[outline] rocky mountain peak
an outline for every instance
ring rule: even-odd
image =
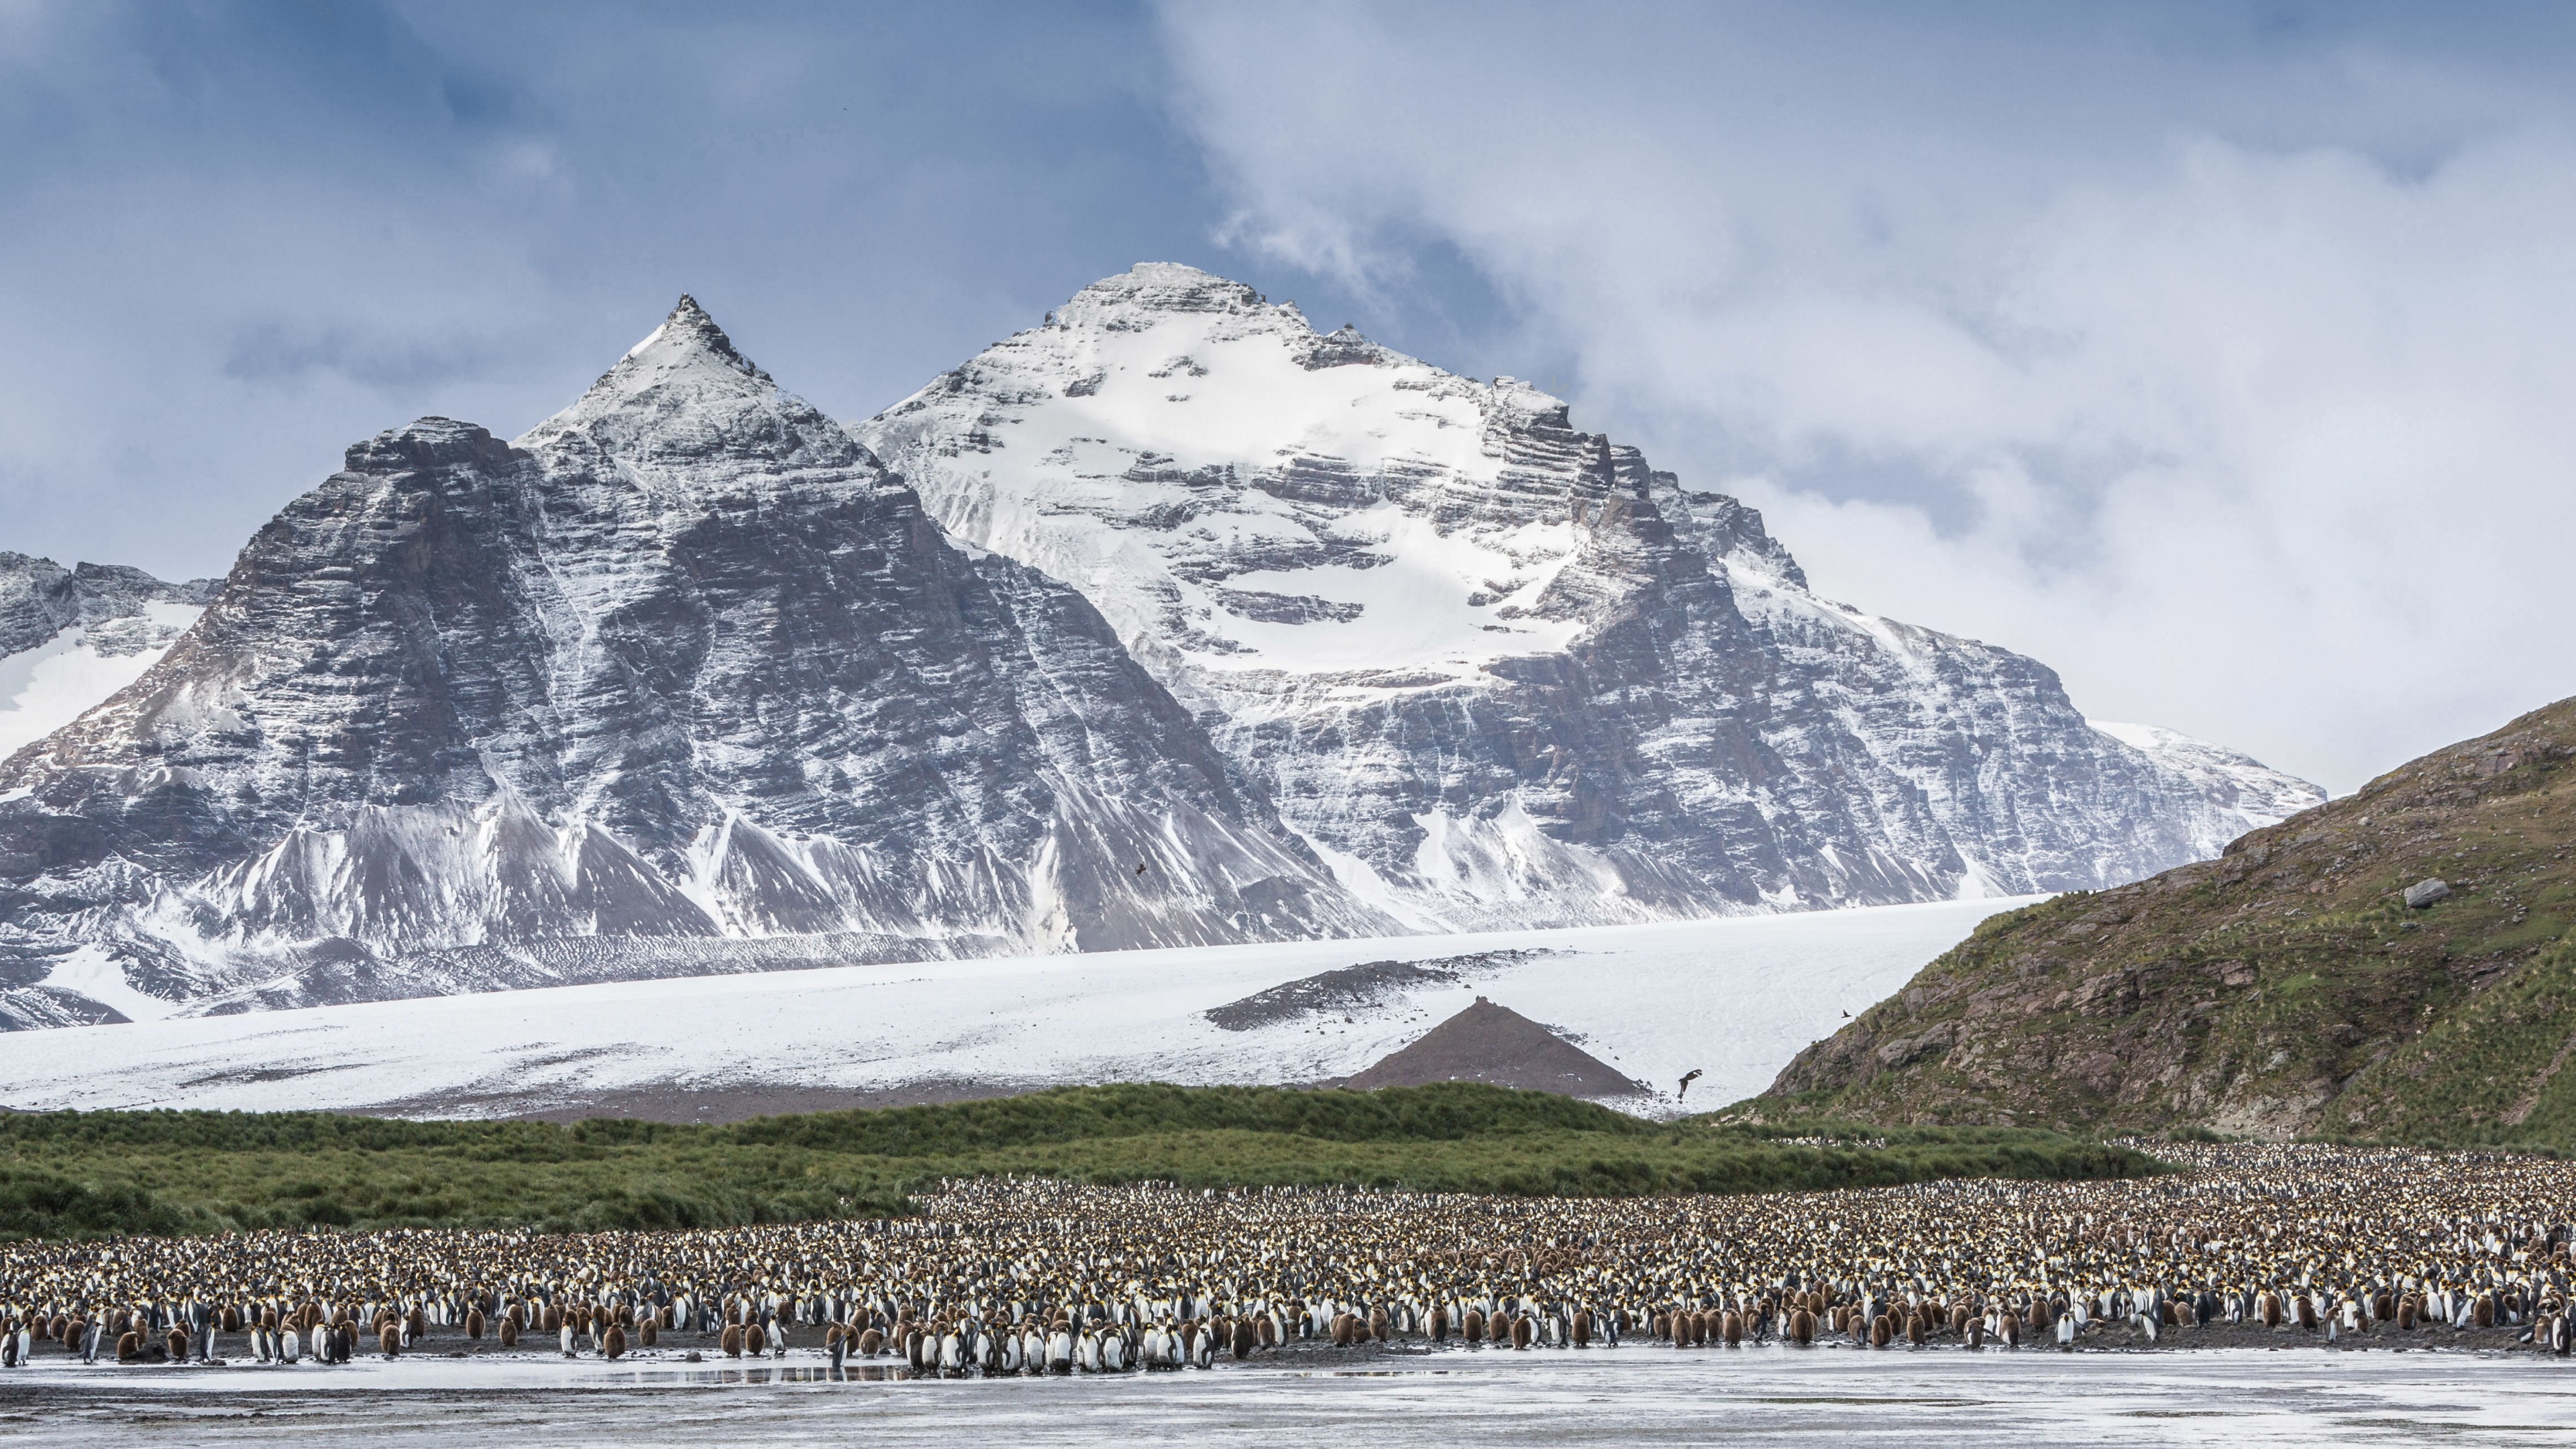
[[[759,384],[773,384],[772,378],[740,353],[720,326],[694,297],[684,293],[663,323],[627,353],[620,363],[642,362],[665,368],[694,366],[703,361],[725,367]]]
[[[684,295],[663,323],[627,352],[571,406],[514,440],[521,448],[566,450],[620,465],[633,481],[671,484],[704,479],[698,471],[719,459],[807,467],[846,467],[863,463],[866,456],[837,424],[777,385],[772,377],[746,357],[695,298]]]
[[[954,546],[863,447],[744,358],[702,309],[688,299],[566,410],[509,445],[470,423],[427,417],[372,437],[254,535],[210,610],[147,671],[0,763],[0,1028],[64,1020],[62,972],[105,954],[130,988],[185,1010],[229,1010],[563,981],[749,969],[771,961],[898,959],[1388,932],[1397,923],[1350,897],[1078,594],[1009,560]],[[75,581],[32,566],[0,592],[58,620]],[[778,938],[829,939],[808,949],[751,945]]]
[[[1092,283],[1056,312],[1060,326],[1102,321],[1121,312],[1244,312],[1273,310],[1254,288],[1184,264],[1168,262],[1140,262],[1124,273]]]
[[[426,416],[348,447],[344,452],[344,467],[347,472],[374,475],[407,473],[476,462],[499,462],[510,450],[481,426],[437,416]]]
[[[950,533],[1077,587],[1173,694],[1216,724],[1213,736],[1358,894],[1422,924],[1464,929],[2050,890],[2114,883],[2214,850],[2264,813],[2215,756],[2197,774],[2086,727],[2054,674],[2035,661],[1821,600],[1754,510],[1653,469],[1637,450],[1575,428],[1567,401],[1517,378],[1469,379],[1371,342],[1349,326],[1320,334],[1295,307],[1189,266],[1148,262],[1084,288],[1045,326],[1013,335],[856,429]]]

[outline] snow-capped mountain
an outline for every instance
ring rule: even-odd
[[[256,534],[219,588],[0,555],[1,723],[32,741],[0,761],[0,1028],[651,977],[984,955],[1658,919],[2104,886],[2204,855],[2316,793],[2239,755],[2165,732],[2086,724],[2045,666],[1818,598],[1755,513],[1571,425],[1565,403],[1520,383],[1458,378],[1190,268],[1150,264],[1103,283],[874,420],[845,428],[777,387],[688,299],[572,406],[512,441],[438,417],[379,434]]]
[[[0,760],[53,731],[142,675],[197,616],[220,581],[169,584],[133,568],[81,563],[67,570],[51,560],[0,551]]]
[[[1005,557],[954,545],[863,447],[742,357],[696,303],[688,300],[572,406],[508,444],[466,423],[427,418],[351,447],[345,469],[292,503],[254,537],[202,617],[136,682],[0,767],[0,989],[0,1015],[39,1025],[131,989],[205,1010],[836,961],[1309,937],[1393,928],[1346,892],[1080,595]]]
[[[2009,651],[1866,614],[1819,597],[1755,512],[1723,496],[1687,491],[1632,449],[1572,428],[1565,403],[1519,381],[1464,379],[1342,331],[1319,335],[1293,306],[1184,265],[1146,264],[1087,288],[1040,326],[1006,339],[855,430],[953,535],[1078,588],[1354,894],[1419,927],[1450,929],[1605,921],[2108,886],[2202,856],[2303,793],[2249,791],[2240,772],[2212,771],[2090,728],[2048,668]]]
[[[2328,797],[2323,788],[2268,766],[2249,755],[2158,726],[2088,720],[2089,724],[2190,780],[2217,807],[2214,834],[2195,842],[2196,854],[2212,858],[2237,836],[2278,822],[2324,802]]]

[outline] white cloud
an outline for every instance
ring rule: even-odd
[[[1188,121],[1241,206],[1234,229],[1281,259],[1358,285],[1400,290],[1422,245],[1455,246],[1524,314],[1532,336],[1579,359],[1578,421],[1640,441],[1662,464],[1755,501],[1825,589],[1910,619],[2020,647],[2057,667],[2088,711],[2160,722],[2241,746],[2338,788],[2576,688],[2576,163],[2566,119],[2497,63],[2488,77],[2364,33],[2269,49],[2238,36],[2205,53],[2160,34],[1919,35],[1902,13],[1825,25],[1636,10],[1581,27],[1511,10],[1261,13],[1188,7],[1165,15]]]

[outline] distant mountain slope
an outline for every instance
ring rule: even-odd
[[[133,568],[81,563],[68,570],[50,560],[0,551],[0,760],[46,735],[141,676],[196,617],[221,582],[213,579],[171,585]]]
[[[470,424],[427,418],[352,447],[344,470],[288,506],[252,540],[204,616],[136,683],[0,767],[0,986],[35,990],[17,1024],[59,1021],[66,991],[108,1006],[121,989],[202,1011],[772,965],[770,952],[705,950],[705,938],[832,937],[838,960],[1269,939],[1390,930],[1392,922],[1350,900],[1081,597],[1006,559],[957,549],[860,445],[745,359],[687,299],[572,407],[508,445]],[[596,938],[624,943],[606,951],[532,946]]]
[[[2576,1142],[2576,939],[2576,699],[2525,715],[2496,733],[2425,756],[2332,803],[2241,839],[2223,857],[2115,890],[2065,896],[1988,922],[1897,994],[1792,1061],[1757,1106],[1914,1122],[2006,1121],[2113,1129],[2196,1123],[2230,1131]],[[2402,892],[2432,879],[2449,894],[2411,908]]]
[[[2091,727],[2117,739],[2191,781],[2217,809],[2221,834],[2206,855],[2242,834],[2278,822],[2324,802],[2328,795],[2320,787],[2267,766],[2246,754],[2160,727],[2089,720]]]
[[[1387,350],[1348,330],[1319,335],[1294,308],[1189,267],[1148,263],[1100,283],[857,429],[951,532],[1079,588],[1354,892],[1419,925],[1453,928],[1621,920],[2103,886],[2213,853],[2264,809],[2233,777],[2176,767],[2087,726],[2050,669],[2004,650],[1869,615],[1818,597],[1755,512],[1722,495],[1688,492],[1632,449],[1572,428],[1565,402],[1511,378],[1479,383]]]

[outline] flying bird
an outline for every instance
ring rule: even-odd
[[[1702,1069],[1693,1069],[1680,1079],[1679,1090],[1677,1094],[1677,1100],[1686,1098],[1688,1089],[1691,1083],[1702,1075]]]
[[[1148,863],[1140,862],[1136,869],[1136,873],[1140,876],[1145,875],[1148,871]]]

